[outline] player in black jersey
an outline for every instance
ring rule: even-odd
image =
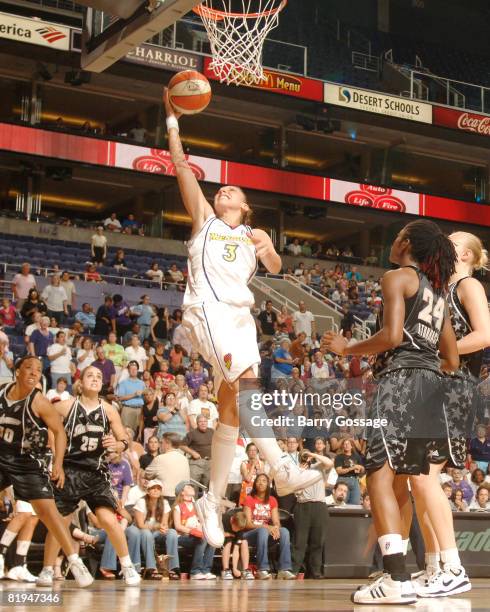
[[[118,498],[111,488],[111,482],[106,459],[107,451],[125,451],[128,447],[128,438],[117,411],[107,402],[99,397],[102,388],[103,380],[101,371],[95,367],[89,366],[80,374],[81,392],[77,399],[58,402],[54,406],[63,419],[67,440],[67,446],[64,458],[65,477],[64,486],[55,491],[56,504],[67,526],[79,503],[83,500],[95,515],[100,525],[106,532],[120,560],[121,568],[126,585],[132,586],[140,584],[140,578],[130,559],[125,534],[117,520],[115,511],[118,507]],[[52,535],[48,535],[45,546],[46,550],[45,565],[37,581],[38,586],[50,586],[53,582],[53,568],[60,546]]]
[[[406,490],[406,480],[409,475],[415,500],[422,500],[432,517],[447,501],[440,488],[434,492],[428,485],[429,477],[428,447],[431,433],[441,427],[444,419],[440,390],[441,370],[454,371],[459,364],[454,333],[449,319],[443,294],[455,269],[456,255],[454,246],[433,221],[417,220],[402,229],[391,247],[390,261],[399,265],[399,269],[386,272],[382,279],[383,308],[376,333],[368,339],[348,346],[346,338],[332,333],[327,336],[328,349],[340,355],[378,354],[374,371],[378,383],[371,407],[373,417],[386,420],[386,425],[368,431],[366,462],[367,479],[373,519],[383,557],[384,574],[375,582],[357,590],[352,597],[353,603],[372,604],[415,603],[416,595],[406,569],[402,533],[402,520],[397,495],[397,489]]]
[[[430,450],[431,475],[434,487],[438,487],[440,472],[446,463],[452,467],[463,468],[466,460],[466,442],[473,430],[475,402],[484,348],[490,345],[490,316],[485,291],[481,283],[471,276],[475,270],[486,269],[488,257],[479,238],[467,232],[456,232],[449,237],[455,247],[458,258],[454,275],[450,279],[448,301],[452,325],[456,335],[458,352],[460,356],[460,366],[453,376],[446,379],[444,387],[446,422],[445,438],[435,439]],[[419,575],[414,583],[417,594],[423,597],[449,596],[470,590],[471,584],[461,564],[454,535],[452,511],[447,503],[436,522],[447,531],[449,541],[441,545],[430,520],[423,508],[416,507],[424,539],[426,552],[426,570]],[[411,519],[408,512],[406,518]]]
[[[58,487],[62,487],[64,483],[63,459],[67,440],[60,418],[49,401],[45,398],[37,387],[40,382],[42,373],[42,362],[36,357],[28,356],[19,360],[15,366],[16,381],[0,387],[0,490],[12,484],[16,499],[29,502],[40,519],[59,542],[68,559],[72,573],[79,586],[89,586],[94,580],[76,552],[68,529],[64,524],[54,502],[52,482]],[[47,450],[48,430],[53,433],[55,454],[50,475],[47,463],[50,457]]]

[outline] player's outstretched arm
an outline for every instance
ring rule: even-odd
[[[282,267],[282,263],[281,258],[276,251],[270,238],[266,232],[260,229],[253,229],[252,232],[247,234],[254,245],[256,250],[257,256],[259,259],[270,273],[276,274],[280,272]]]
[[[177,120],[180,116],[173,108],[170,103],[168,96],[168,91],[166,87],[164,90],[164,102],[167,118],[168,137],[170,154],[176,170],[176,175],[184,205],[192,220],[192,235],[199,231],[206,220],[213,212],[212,207],[206,199],[196,178],[186,159],[179,134],[179,130]]]

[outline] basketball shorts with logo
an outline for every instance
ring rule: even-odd
[[[368,418],[379,419],[380,427],[367,427],[366,471],[371,472],[381,468],[386,462],[398,474],[416,475],[429,473],[430,466],[428,458],[429,445],[439,431],[443,431],[444,417],[441,384],[442,377],[437,372],[425,369],[412,368],[395,370],[379,377],[372,398],[372,402],[368,410]]]
[[[61,490],[56,488],[54,493],[56,505],[61,515],[66,516],[75,511],[78,506],[80,501],[85,501],[89,508],[94,511],[100,507],[106,507],[116,510],[118,507],[118,501],[116,493],[112,490],[109,474],[104,468],[96,472],[73,467],[65,464],[65,481],[64,486]]]
[[[243,372],[252,367],[257,376],[260,357],[257,341],[257,327],[248,307],[237,307],[221,302],[215,302],[190,307],[185,310],[183,318],[183,324],[190,333],[194,350],[198,351],[206,361],[212,365],[215,378],[215,388],[218,390],[223,380],[230,383],[238,379]]]
[[[443,379],[445,426],[444,435],[437,437],[431,442],[429,459],[431,463],[440,464],[447,462],[449,467],[464,468],[467,454],[467,439],[473,435],[478,403],[478,393],[477,381],[470,376],[448,376]]]
[[[27,455],[14,455],[1,453],[0,458],[0,491],[12,485],[16,500],[28,502],[39,499],[53,499],[53,489],[46,463],[42,458],[37,459]]]

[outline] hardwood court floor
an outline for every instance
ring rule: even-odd
[[[229,612],[318,612],[356,610],[367,612],[387,612],[415,610],[419,612],[486,612],[490,610],[490,579],[474,579],[472,591],[452,598],[419,600],[415,606],[361,606],[350,603],[350,594],[357,584],[349,580],[328,579],[320,581],[295,581],[215,582],[143,582],[141,587],[125,588],[120,580],[113,583],[98,580],[88,589],[77,589],[70,580],[55,589],[63,595],[63,606],[45,606],[41,609],[53,612]],[[36,588],[31,585],[21,585],[3,580],[0,584],[2,599],[1,611],[7,612],[12,608],[5,605],[5,591],[20,591],[27,592]],[[38,606],[17,604],[14,609],[19,612],[32,612]],[[50,593],[50,588],[37,590]]]

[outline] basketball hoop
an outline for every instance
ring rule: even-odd
[[[288,0],[240,0],[244,12],[233,12],[232,5],[233,0],[205,0],[193,9],[201,18],[206,29],[210,43],[213,59],[209,66],[220,80],[228,84],[238,84],[254,85],[266,80],[262,65],[262,53],[265,40],[270,31],[278,25],[279,14],[286,5]]]

